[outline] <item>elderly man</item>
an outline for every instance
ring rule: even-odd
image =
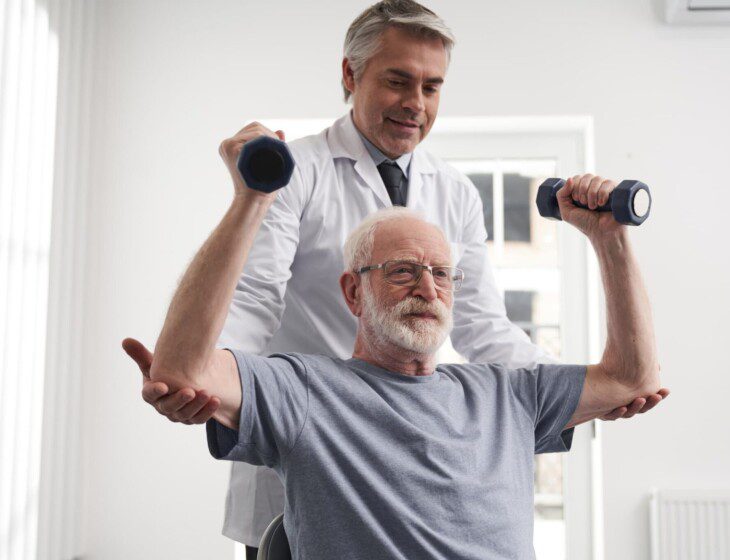
[[[298,166],[290,184],[270,208],[236,288],[218,344],[264,355],[276,352],[318,353],[343,358],[349,357],[359,325],[337,293],[337,278],[343,267],[342,245],[347,234],[367,215],[383,207],[402,205],[417,211],[444,230],[457,266],[465,271],[464,286],[454,299],[454,328],[450,337],[456,350],[472,362],[501,363],[510,367],[532,367],[538,363],[558,361],[531,342],[521,329],[509,321],[489,262],[481,199],[470,179],[419,147],[435,122],[454,42],[452,32],[436,14],[412,0],[386,0],[369,7],[353,21],[346,34],[342,63],[342,88],[353,109],[320,134],[289,143]],[[225,535],[252,546],[257,544],[265,527],[283,506],[283,489],[272,470],[234,462],[226,508]],[[165,385],[146,383],[145,394],[157,409],[174,421],[201,423],[209,419],[215,405],[204,393],[183,392],[167,395]],[[635,401],[606,414],[607,420],[642,412],[642,401]],[[252,123],[240,133],[242,139],[273,133],[258,123]],[[142,368],[148,367],[151,355],[140,347],[133,350]],[[584,196],[589,183],[579,185]]]
[[[232,170],[236,193],[229,210],[189,266],[172,301],[151,363],[150,378],[175,390],[190,388],[211,398],[215,411],[208,423],[209,450],[216,457],[272,467],[283,481],[286,493],[285,524],[294,559],[432,559],[535,558],[532,545],[534,453],[569,450],[573,427],[638,398],[650,408],[669,392],[661,386],[649,303],[626,229],[609,215],[575,207],[570,201],[581,196],[570,179],[558,196],[562,218],[588,236],[598,256],[607,299],[608,337],[601,363],[589,365],[547,365],[513,370],[490,364],[436,365],[434,354],[450,331],[453,299],[464,278],[461,270],[453,266],[450,246],[442,230],[402,209],[382,210],[363,221],[345,243],[346,269],[338,279],[345,303],[359,324],[351,359],[292,353],[262,357],[216,346],[240,274],[258,231],[276,195],[250,190]],[[592,208],[616,186],[612,181],[592,181],[587,196]],[[220,146],[224,159],[231,164],[243,143],[239,139]],[[128,352],[139,343],[128,338],[122,344]]]

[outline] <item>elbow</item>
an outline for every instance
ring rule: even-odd
[[[660,376],[660,366],[658,362],[639,362],[634,364],[625,364],[621,367],[613,367],[607,364],[603,364],[603,369],[608,376],[631,390],[637,397],[657,393],[661,387]]]
[[[640,396],[644,396],[657,393],[661,389],[660,374],[660,365],[656,363],[642,372],[642,384],[643,394]]]

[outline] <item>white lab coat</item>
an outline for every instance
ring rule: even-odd
[[[347,358],[352,356],[357,324],[340,293],[339,278],[344,268],[343,245],[348,234],[366,215],[392,204],[376,167],[348,113],[323,132],[288,143],[297,165],[289,185],[280,190],[261,227],[235,291],[218,347],[238,348],[246,352],[268,355],[277,352],[315,353]],[[482,203],[476,188],[466,176],[422,149],[415,148],[410,162],[407,207],[417,211],[446,231],[456,266],[464,270],[465,277],[461,290],[455,294],[452,346],[471,362],[501,363],[513,368],[558,361],[530,342],[529,337],[507,319],[504,304],[495,283],[488,257]],[[257,546],[268,523],[284,509],[284,488],[272,469],[233,462],[223,534],[250,546]]]

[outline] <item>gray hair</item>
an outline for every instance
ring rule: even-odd
[[[423,215],[405,207],[394,206],[381,209],[367,216],[349,235],[344,245],[345,270],[353,272],[369,264],[374,244],[375,232],[379,224],[390,221],[406,218],[414,218],[419,220],[426,221]]]
[[[347,32],[344,44],[344,57],[348,59],[354,75],[355,80],[359,80],[369,59],[375,54],[380,46],[382,33],[390,26],[397,26],[405,29],[419,37],[428,38],[440,38],[446,50],[448,64],[455,39],[445,22],[432,11],[413,0],[383,0],[363,11],[352,23]],[[349,100],[351,93],[346,87],[343,78],[342,83],[345,103]]]

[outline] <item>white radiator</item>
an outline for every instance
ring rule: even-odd
[[[664,490],[652,489],[650,502],[651,546],[652,560],[730,560],[730,490]]]

